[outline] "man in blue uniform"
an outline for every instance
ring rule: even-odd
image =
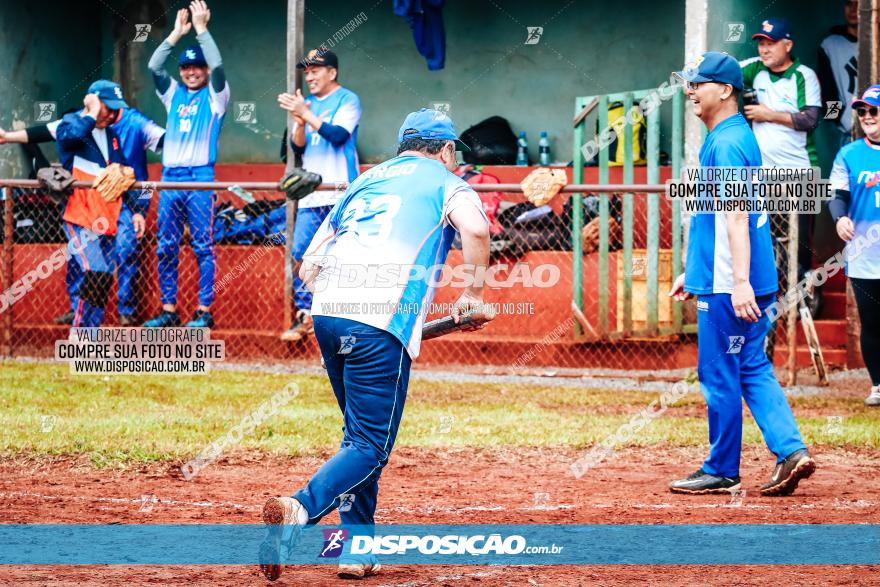
[[[302,156],[302,167],[308,171],[319,174],[326,183],[351,183],[359,174],[356,143],[361,111],[360,101],[355,93],[338,82],[338,57],[327,49],[312,49],[297,67],[305,70],[305,77],[311,96],[307,101],[299,90],[294,94],[285,93],[278,96],[279,105],[290,113],[295,122],[290,143],[292,152]],[[316,191],[299,201],[292,253],[296,261],[300,262],[316,231],[340,197],[340,191]],[[294,280],[294,302],[297,310],[293,327],[282,334],[282,340],[296,343],[314,330],[311,314],[312,295],[297,276]]]
[[[261,549],[261,569],[272,581],[280,575],[280,532],[272,533],[272,525],[292,525],[296,534],[301,526],[315,524],[346,500],[347,507],[339,516],[346,526],[371,527],[374,523],[379,478],[393,447],[405,402],[410,366],[419,353],[422,329],[439,272],[457,230],[462,238],[464,264],[476,277],[488,264],[489,224],[479,198],[468,184],[450,172],[457,167],[455,153],[458,142],[451,119],[438,111],[423,109],[408,116],[399,131],[398,156],[374,167],[357,178],[326,218],[310,244],[300,271],[301,278],[315,289],[313,308],[315,332],[335,396],[344,417],[344,436],[340,450],[292,497],[270,498],[263,508],[263,519],[270,527],[270,537]],[[483,288],[477,277],[456,301],[452,314],[457,321],[465,311],[482,306]],[[339,576],[361,578],[379,570],[374,557],[340,560]],[[350,267],[378,268],[381,275],[371,283],[358,286],[347,281]],[[433,275],[426,275],[427,268],[434,268]],[[356,311],[346,312],[356,302]]]
[[[213,181],[218,142],[230,95],[219,51],[207,28],[210,12],[202,0],[190,2],[191,24],[186,9],[178,11],[174,29],[167,39],[160,44],[150,59],[149,65],[158,94],[168,113],[163,151],[163,181]],[[187,327],[214,327],[214,319],[209,309],[214,299],[215,253],[212,232],[213,225],[214,193],[203,190],[165,190],[160,195],[158,214],[158,234],[157,251],[162,307],[162,313],[145,323],[144,327],[162,327],[179,326],[181,322],[177,310],[179,248],[185,222],[189,227],[192,249],[197,261],[199,273],[198,307]],[[170,77],[163,66],[172,49],[191,27],[195,28],[198,44],[184,49],[179,58],[180,83]]]
[[[139,267],[138,256],[139,242],[133,222],[135,213],[145,216],[147,211],[144,205],[133,211],[124,201],[119,216],[115,241],[119,324],[123,326],[133,326],[136,322],[135,278]],[[109,126],[120,140],[125,161],[133,168],[138,181],[148,180],[146,149],[157,151],[161,149],[165,133],[164,129],[135,108],[125,107],[118,110],[118,118]],[[0,143],[38,143],[55,141],[57,130],[61,119],[14,132],[3,132]],[[61,324],[71,324],[78,304],[79,292],[82,283],[83,273],[78,263],[71,259],[67,265],[66,281],[70,304],[70,311],[55,318],[55,322]],[[148,198],[138,198],[138,203],[145,204]]]
[[[69,239],[71,253],[82,275],[72,327],[96,327],[101,325],[115,265],[115,238],[119,218],[123,203],[133,212],[131,220],[136,239],[142,237],[145,224],[143,214],[148,204],[131,191],[106,195],[93,188],[76,188],[66,202],[63,217],[65,231]],[[59,157],[64,168],[70,171],[76,180],[93,181],[104,173],[105,168],[114,163],[124,165],[126,161],[118,137],[110,126],[119,118],[119,110],[127,108],[119,85],[104,79],[91,84],[84,101],[84,110],[65,115],[55,129]]]
[[[771,324],[765,311],[775,300],[778,280],[767,214],[729,213],[706,213],[691,217],[685,272],[675,280],[670,295],[680,301],[698,295],[698,374],[708,409],[710,452],[702,467],[685,479],[673,481],[669,488],[675,493],[724,493],[738,491],[742,428],[742,400],[744,399],[778,463],[769,482],[760,487],[763,495],[788,495],[795,490],[800,480],[811,475],[816,467],[801,438],[794,417],[764,350],[764,341]],[[746,119],[738,112],[737,97],[743,86],[743,76],[737,61],[725,53],[708,52],[677,74],[686,84],[686,93],[709,132],[699,154],[701,167],[760,167],[762,154]]]

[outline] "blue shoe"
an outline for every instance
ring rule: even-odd
[[[194,314],[192,320],[186,324],[188,328],[213,328],[215,324],[212,314],[208,311],[198,310]]]
[[[172,311],[163,310],[160,314],[149,320],[144,323],[142,327],[146,328],[180,327],[181,324],[180,319],[177,313]]]

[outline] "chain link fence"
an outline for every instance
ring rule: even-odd
[[[687,368],[696,366],[695,307],[693,300],[680,305],[667,296],[675,276],[673,233],[682,229],[660,185],[570,185],[545,207],[526,202],[517,184],[475,185],[492,220],[491,263],[485,279],[485,297],[498,316],[485,330],[450,335],[424,343],[419,366],[457,365],[501,372],[528,373],[551,370],[649,370]],[[228,360],[317,360],[318,352],[313,336],[294,344],[279,339],[295,311],[285,275],[285,231],[288,205],[271,183],[215,183],[200,186],[215,193],[211,235],[215,254],[212,310],[216,323],[212,338],[225,340]],[[31,181],[1,180],[4,195],[2,243],[2,312],[0,316],[0,343],[5,356],[51,356],[55,339],[65,338],[77,294],[77,263],[70,263],[60,203]],[[143,239],[130,238],[123,227],[116,239],[117,271],[103,323],[108,327],[127,323],[119,315],[127,310],[135,325],[159,313],[162,305],[157,252],[157,184],[145,184],[145,193],[152,196]],[[184,324],[199,304],[199,265],[189,230],[185,230],[180,244],[177,308]],[[448,257],[428,319],[442,317],[461,293],[454,274],[463,258],[457,242]],[[775,346],[777,365],[788,356],[790,339],[784,318],[777,323]],[[787,227],[774,216],[774,232],[783,235]]]

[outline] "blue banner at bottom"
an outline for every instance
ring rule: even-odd
[[[341,559],[371,559],[377,556],[383,564],[432,565],[599,565],[616,564],[639,565],[715,565],[726,564],[749,565],[880,565],[880,525],[389,525],[370,527],[351,527],[320,525],[304,529],[294,541],[290,525],[272,534],[265,525],[23,525],[0,525],[0,564],[80,565],[101,564],[147,565],[206,564],[255,564],[273,552],[285,565],[338,563]]]

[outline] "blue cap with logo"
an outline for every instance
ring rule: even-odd
[[[454,128],[453,122],[449,116],[440,111],[423,108],[418,111],[411,113],[407,116],[399,130],[398,139],[399,143],[406,139],[414,138],[455,141],[456,150],[469,151],[469,147],[459,140]]]
[[[124,100],[122,90],[120,85],[114,82],[107,80],[98,80],[91,84],[88,89],[88,94],[96,94],[103,103],[111,110],[117,110],[129,107]]]
[[[692,61],[686,64],[684,70],[677,72],[672,72],[674,76],[685,82],[701,83],[712,82],[731,85],[738,90],[743,89],[743,75],[739,62],[726,53],[709,51]]]
[[[791,39],[791,27],[786,19],[776,18],[765,19],[762,23],[759,31],[752,35],[752,39],[766,38],[772,41],[778,41],[784,39]]]
[[[191,45],[182,51],[179,58],[179,67],[190,65],[207,66],[207,62],[204,56],[204,53],[199,45]]]
[[[860,98],[855,99],[852,104],[853,109],[854,108],[870,106],[880,107],[880,85],[873,85],[867,88]]]

